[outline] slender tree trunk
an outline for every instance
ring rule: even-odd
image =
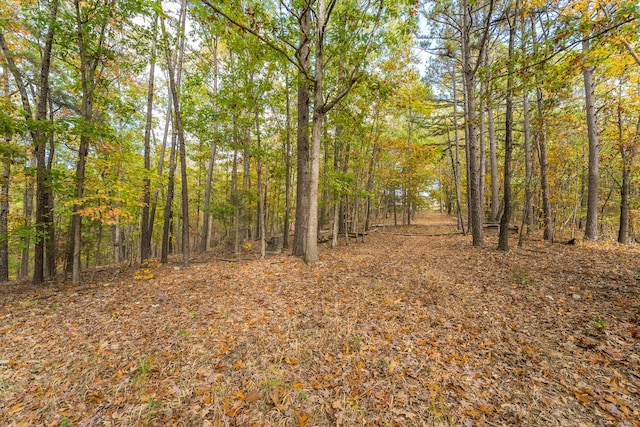
[[[150,217],[151,187],[151,182],[150,178],[151,170],[151,149],[150,145],[151,139],[153,111],[154,82],[156,51],[157,25],[158,18],[156,15],[153,26],[153,35],[147,96],[147,103],[146,122],[144,138],[144,159],[145,177],[143,185],[143,201],[141,225],[141,248],[140,250],[141,262],[143,262],[151,256],[151,228],[150,223],[154,219]]]
[[[523,109],[523,135],[525,158],[525,203],[523,209],[522,225],[520,231],[518,246],[522,246],[525,224],[526,226],[526,233],[530,234],[533,227],[533,215],[532,202],[533,194],[531,186],[532,186],[533,170],[531,151],[531,138],[529,112],[529,101],[526,86],[522,101]]]
[[[177,106],[176,99],[173,95],[173,89],[177,93],[180,89],[181,81],[184,46],[184,32],[186,17],[186,2],[183,0],[181,6],[178,29],[178,44],[176,60],[172,62],[169,47],[166,29],[164,26],[164,22],[161,18],[162,30],[162,34],[165,44],[165,56],[167,59],[167,68],[171,70],[174,75],[173,78],[169,74],[169,81],[173,80],[173,88],[169,87],[170,111],[167,116],[172,118],[172,133],[169,164],[167,192],[163,222],[163,232],[161,254],[161,263],[167,263],[168,259],[168,255],[172,250],[173,228],[173,202],[175,195],[175,188],[176,152],[179,134],[176,116]]]
[[[176,165],[175,158],[177,141],[175,125],[173,126],[172,133],[170,152],[168,176],[167,190],[163,221],[163,229],[161,253],[161,263],[168,263],[168,255],[170,251],[170,242],[172,238],[171,229],[172,231],[173,213],[173,202],[175,190],[175,173]]]
[[[453,157],[452,157],[454,177],[455,181],[457,217],[457,229],[465,235],[465,228],[461,205],[462,202],[461,197],[460,157],[459,148],[459,128],[457,108],[457,78],[455,72],[455,66],[452,66],[450,71],[453,85],[453,121],[454,131],[455,153],[455,163]]]
[[[201,241],[200,248],[201,252],[206,252],[208,246],[210,230],[209,229],[210,223],[211,197],[213,177],[213,173],[215,165],[217,146],[216,142],[212,142],[211,145],[208,163],[207,175],[207,179],[205,187],[204,215],[203,220]],[[213,49],[214,71],[213,91],[214,91],[213,109],[217,111],[218,79],[218,63],[217,48],[218,44],[217,37],[213,41],[214,45]],[[213,122],[213,128],[217,130],[217,122]]]
[[[462,36],[463,58],[463,68],[464,86],[467,100],[466,105],[465,117],[468,131],[467,138],[468,143],[469,169],[470,204],[471,218],[471,226],[473,246],[484,246],[483,218],[484,216],[482,198],[482,192],[480,186],[479,154],[477,120],[477,114],[475,106],[476,101],[475,96],[475,78],[476,70],[473,66],[471,60],[471,43],[469,31],[464,31]],[[463,26],[468,29],[471,24],[471,6],[468,0],[463,0]]]
[[[598,210],[598,204],[599,146],[597,130],[595,104],[595,90],[593,78],[595,67],[591,66],[586,66],[583,70],[587,123],[588,127],[589,155],[588,180],[588,190],[587,213],[585,232],[585,239],[595,241],[598,239],[598,224],[597,220]],[[582,42],[582,50],[584,54],[588,53],[590,49],[588,39]]]
[[[157,169],[157,174],[158,178],[162,178],[163,174],[165,155],[168,138],[169,129],[172,125],[173,120],[172,111],[172,104],[171,97],[168,97],[167,104],[167,109],[161,149],[160,151]],[[152,201],[149,217],[149,235],[153,237],[153,231],[155,222],[155,218],[159,196],[159,188],[157,185],[154,191],[153,203]],[[175,147],[174,143],[171,147]]]
[[[283,239],[283,249],[289,249],[290,220],[291,206],[291,121],[290,96],[289,77],[287,72],[285,77],[286,81],[286,133],[284,150],[285,172],[285,209],[284,216]]]
[[[86,50],[90,44],[85,38],[84,29],[86,23],[81,13],[80,0],[74,0],[78,48],[80,60],[80,71],[82,87],[82,94],[81,115],[86,124],[90,125],[93,121],[93,98],[97,84],[96,73],[98,67],[104,59],[102,50],[107,24],[110,19],[105,19],[100,31],[99,37],[95,46],[96,52],[92,53]],[[72,225],[73,235],[73,260],[72,283],[76,285],[80,283],[81,263],[82,209],[83,205],[82,200],[84,193],[86,162],[91,138],[85,134],[80,136],[80,143],[78,151],[78,160],[76,168],[76,200],[73,207]]]
[[[553,236],[554,226],[552,223],[551,213],[550,192],[548,176],[547,135],[547,130],[544,103],[544,95],[542,85],[543,78],[542,75],[545,70],[538,70],[535,75],[537,111],[535,132],[534,136],[536,144],[540,167],[541,193],[542,197],[543,219],[543,236],[544,240],[553,241]],[[533,38],[534,54],[537,53],[537,46],[535,21],[532,18],[531,25]]]
[[[490,222],[497,222],[499,215],[499,181],[497,155],[497,147],[495,131],[495,125],[493,105],[491,97],[487,104],[488,124],[488,133],[490,157],[491,183],[491,199]]]
[[[240,200],[238,188],[238,151],[235,147],[234,150],[232,167],[231,190],[231,199],[234,207],[233,218],[233,223],[231,224],[234,230],[234,252],[238,257],[240,253]]]
[[[9,250],[8,245],[9,237],[8,220],[10,204],[9,197],[11,163],[11,159],[8,157],[0,157],[0,161],[2,165],[2,174],[0,177],[0,282],[8,281],[9,277]],[[4,98],[10,100],[9,81],[9,74],[8,67],[3,66],[3,80]],[[4,139],[6,145],[9,146],[11,139],[10,134],[5,134]]]
[[[628,243],[629,227],[630,194],[631,186],[631,174],[632,160],[635,148],[628,149],[625,145],[623,139],[622,116],[620,101],[619,99],[618,108],[618,114],[619,148],[622,160],[622,177],[621,190],[620,215],[618,235],[618,242],[622,244]],[[638,145],[640,133],[640,118],[636,127],[636,134],[633,143]]]
[[[487,164],[487,155],[484,117],[486,108],[485,107],[485,97],[488,105],[492,100],[490,90],[490,78],[480,82],[480,93],[478,109],[479,135],[478,133],[479,156],[480,182],[481,199],[483,204],[483,216],[484,218],[485,191]],[[484,56],[483,66],[488,66],[488,49],[487,49]]]
[[[37,168],[36,177],[36,233],[37,237],[34,249],[34,266],[33,283],[38,284],[44,282],[44,273],[45,251],[48,222],[47,202],[48,198],[48,175],[46,165],[46,148],[48,141],[47,132],[39,129],[34,132],[37,137],[34,141],[36,156],[36,164]],[[49,98],[49,77],[55,25],[58,8],[58,0],[54,0],[51,5],[50,22],[43,53],[40,75],[39,91],[36,109],[36,121],[43,124],[47,119],[48,113],[47,102]]]
[[[0,180],[0,282],[8,281],[9,277],[9,250],[8,246],[9,236],[8,232],[9,198],[10,174],[10,159],[6,158],[2,158],[2,174]],[[7,135],[4,140],[7,144],[11,141]]]
[[[29,177],[25,187],[23,207],[24,223],[26,227],[31,227],[31,223],[33,214],[33,204],[35,188],[35,184],[32,178]],[[21,238],[22,253],[21,256],[21,265],[19,278],[25,278],[29,275],[30,263],[31,236],[29,232]],[[30,163],[33,167],[36,163],[35,153],[32,153]]]
[[[264,259],[266,251],[266,237],[265,214],[265,204],[263,196],[263,186],[261,150],[262,150],[260,125],[260,121],[258,105],[258,97],[256,96],[254,100],[255,127],[257,143],[257,163],[256,167],[257,177],[257,187],[258,209],[258,229],[260,241],[261,259]]]
[[[170,90],[174,108],[174,115],[177,135],[179,146],[179,153],[181,169],[181,187],[182,209],[182,243],[183,265],[189,267],[190,249],[189,220],[188,191],[186,157],[186,146],[184,138],[177,84],[178,85],[175,74],[168,45],[165,45],[165,53],[168,66],[169,80]],[[184,12],[185,4],[183,0],[183,11],[181,16],[184,16]],[[181,40],[180,53],[182,54],[182,38]],[[184,29],[184,24],[180,27]]]
[[[511,216],[511,206],[512,202],[511,191],[511,182],[512,174],[511,165],[513,149],[513,102],[514,68],[513,61],[517,19],[519,11],[519,1],[516,0],[514,8],[513,17],[508,18],[509,22],[508,67],[505,125],[505,151],[503,201],[504,207],[500,222],[498,249],[504,251],[509,251],[509,245],[508,238],[509,236],[509,227]]]
[[[250,218],[249,209],[247,205],[247,197],[249,193],[250,183],[250,172],[251,164],[249,151],[250,137],[248,128],[245,128],[243,142],[244,145],[242,155],[243,164],[242,185],[242,189],[240,195],[240,218],[242,235],[241,240],[243,243],[252,236],[251,229],[252,231],[252,226]]]
[[[54,277],[56,274],[56,243],[54,207],[54,200],[52,184],[52,170],[55,153],[55,145],[54,132],[49,132],[49,151],[46,169],[47,170],[45,183],[46,187],[46,205],[45,210],[47,219],[45,229],[46,250],[45,255],[45,277]],[[54,121],[54,113],[51,100],[49,103],[50,111],[50,123],[53,129]]]
[[[331,248],[336,248],[338,245],[338,238],[340,230],[340,216],[342,200],[342,195],[337,187],[334,191],[334,202],[332,228],[332,235]],[[334,169],[336,172],[341,171],[342,165],[342,153],[343,149],[342,134],[342,126],[338,123],[335,128],[334,139]]]
[[[519,233],[518,246],[522,247],[524,239],[525,227],[527,236],[531,233],[534,226],[533,217],[533,193],[532,188],[533,170],[533,166],[531,150],[531,128],[530,121],[529,90],[527,81],[523,79],[523,95],[522,99],[523,115],[523,137],[525,160],[525,201],[523,209],[523,216],[521,226]],[[525,22],[525,18],[522,16],[521,27],[521,54],[526,58],[526,48],[527,38]]]
[[[298,88],[297,137],[297,166],[296,211],[293,254],[299,256],[304,255],[307,246],[306,239],[309,226],[309,219],[308,215],[310,207],[309,195],[311,186],[311,182],[309,135],[309,84],[304,75],[299,74]],[[298,61],[306,70],[310,70],[310,43],[311,11],[306,5],[299,22],[301,31]]]

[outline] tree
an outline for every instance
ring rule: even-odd
[[[140,256],[142,262],[151,256],[151,234],[153,218],[150,218],[151,190],[151,181],[150,177],[151,171],[151,149],[150,145],[153,120],[153,108],[155,71],[157,35],[157,15],[154,20],[152,38],[151,57],[149,63],[149,79],[147,95],[147,102],[146,121],[144,137],[144,167],[147,175],[144,180],[142,216],[141,221],[141,240]]]
[[[14,58],[0,29],[0,45],[7,61],[7,65],[13,75],[19,90],[24,111],[28,119],[35,121],[29,126],[34,147],[36,163],[36,232],[38,237],[35,247],[33,284],[40,284],[44,279],[44,260],[45,236],[50,235],[53,224],[49,223],[49,213],[47,209],[48,194],[51,190],[48,185],[47,178],[46,156],[45,155],[48,136],[46,125],[48,109],[47,104],[49,97],[49,76],[58,8],[58,0],[53,0],[50,5],[49,23],[42,52],[35,116],[33,115],[30,100],[24,79],[15,63]]]
[[[513,150],[513,108],[514,76],[514,49],[516,29],[518,19],[520,4],[519,0],[515,0],[513,8],[513,14],[509,14],[507,18],[509,27],[509,35],[507,65],[508,70],[506,94],[505,135],[505,155],[504,168],[503,213],[500,222],[498,249],[508,252],[509,246],[508,238],[512,207],[511,184],[512,172],[511,165]]]
[[[595,90],[593,78],[595,67],[592,65],[584,65],[583,72],[585,93],[586,115],[588,130],[588,143],[589,151],[588,174],[588,188],[587,217],[585,229],[585,239],[594,241],[598,239],[598,202],[599,154],[599,148],[597,124],[596,123]],[[590,49],[589,39],[582,40],[582,49],[584,54],[588,53]]]

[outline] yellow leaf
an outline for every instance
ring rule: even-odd
[[[309,418],[308,414],[307,414],[303,412],[295,411],[296,417],[300,427],[307,427],[309,424],[308,420]]]

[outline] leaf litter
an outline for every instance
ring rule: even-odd
[[[88,273],[83,287],[74,287],[57,281],[38,288],[23,283],[0,287],[0,424],[10,426],[106,425],[299,426],[357,425],[434,426],[504,426],[517,425],[640,426],[640,252],[637,247],[602,244],[560,245],[533,239],[505,254],[495,250],[495,237],[487,237],[486,248],[472,248],[469,236],[456,235],[448,217],[429,213],[416,226],[386,227],[356,243],[352,241],[334,250],[322,247],[319,262],[310,266],[287,254],[243,262],[217,261],[213,252],[203,254],[189,269],[171,265],[120,266]]]

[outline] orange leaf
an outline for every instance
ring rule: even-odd
[[[295,410],[295,414],[300,427],[305,427],[309,425],[309,420],[308,422],[309,417],[307,413],[296,411]]]

